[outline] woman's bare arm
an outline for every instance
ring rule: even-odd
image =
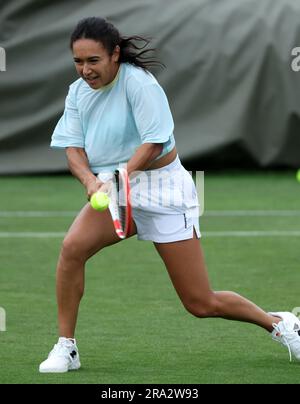
[[[69,168],[74,177],[75,177],[83,184],[86,189],[88,199],[90,199],[91,195],[95,192],[101,187],[102,183],[95,175],[91,170],[89,164],[87,156],[85,151],[83,148],[71,147],[67,147],[66,150],[67,159]]]

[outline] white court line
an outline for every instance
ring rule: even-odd
[[[79,212],[71,211],[0,211],[0,217],[8,218],[27,217],[73,217]]]
[[[300,237],[300,230],[288,231],[280,231],[272,230],[270,231],[210,231],[204,232],[202,233],[204,237]]]
[[[213,210],[205,212],[205,216],[214,217],[212,216],[221,217],[238,217],[247,216],[251,217],[278,216],[288,216],[293,217],[300,216],[300,211],[298,210],[249,210],[235,210],[227,211]],[[265,231],[257,231],[212,231],[202,232],[204,237],[300,237],[300,230],[288,231],[277,230]],[[78,213],[74,211],[0,211],[0,217],[14,218],[23,217],[73,217]],[[66,233],[62,232],[0,232],[0,238],[63,238]]]
[[[64,237],[66,233],[64,232],[0,232],[0,238],[62,238]]]
[[[300,210],[208,210],[204,212],[204,216],[211,217],[276,217],[295,217],[300,216]],[[27,217],[73,217],[79,213],[75,211],[0,211],[0,217],[8,218]]]
[[[204,216],[208,216],[213,217],[211,216],[222,217],[271,217],[289,217],[287,216],[293,217],[300,216],[300,210],[206,210],[208,211],[204,211]]]
[[[300,230],[288,231],[279,231],[273,230],[275,231],[212,231],[202,232],[203,237],[264,237],[300,237]],[[0,238],[62,238],[65,236],[66,232],[0,232]]]

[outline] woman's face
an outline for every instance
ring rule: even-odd
[[[98,89],[112,82],[116,75],[120,64],[118,63],[120,51],[119,45],[116,47],[112,55],[109,55],[107,51],[102,44],[91,39],[79,39],[73,43],[73,56],[77,72],[87,83],[92,89]]]

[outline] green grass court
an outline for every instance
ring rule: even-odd
[[[85,201],[85,195],[79,183],[70,176],[46,177],[0,177],[0,306],[7,310],[6,332],[0,332],[0,383],[198,383],[299,383],[300,363],[290,363],[287,349],[272,341],[266,332],[254,326],[217,319],[201,320],[194,318],[184,310],[170,282],[164,266],[151,243],[139,242],[134,238],[107,249],[89,261],[86,273],[86,292],[82,302],[76,335],[81,357],[82,367],[81,371],[58,375],[38,374],[38,366],[56,341],[55,269],[61,241],[75,213]],[[249,298],[266,310],[289,311],[300,304],[299,294],[300,276],[299,266],[300,222],[300,184],[296,182],[294,172],[273,173],[259,173],[205,174],[205,216],[201,218],[202,243],[213,288],[217,290],[233,290]]]

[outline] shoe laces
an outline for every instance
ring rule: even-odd
[[[56,344],[55,344],[52,350],[49,355],[49,357],[54,355],[60,357],[64,357],[69,356],[71,357],[70,353],[68,349],[68,347],[65,343],[59,342]],[[70,345],[68,346],[71,346],[71,342]]]
[[[272,324],[273,328],[277,331],[285,346],[287,346],[289,352],[290,362],[292,362],[292,354],[290,345],[294,342],[297,337],[296,335],[297,331],[288,329],[283,321],[277,324],[275,323]],[[282,323],[281,324],[281,325],[278,324]],[[280,341],[279,341],[277,342],[282,342]]]

